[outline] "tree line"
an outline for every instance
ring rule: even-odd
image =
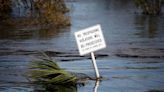
[[[28,14],[25,14],[28,16],[17,16],[20,17],[25,17],[29,19],[34,19],[32,24],[37,24],[37,23],[42,24],[52,24],[58,26],[63,26],[71,24],[69,22],[68,16],[67,18],[64,14],[70,10],[66,7],[64,0],[0,0],[0,18],[1,20],[5,20],[13,17],[11,16],[13,8],[13,7],[17,7],[17,11],[21,11],[23,7],[24,9]],[[15,13],[19,13],[21,12],[17,12]],[[35,23],[34,22],[35,20]]]
[[[0,0],[0,16],[1,22],[3,22],[7,19],[9,19],[12,17],[11,14],[13,11],[13,7],[18,7],[18,11],[21,11],[23,6],[24,9],[25,7],[25,11],[26,9],[28,13],[26,17],[31,18],[32,18],[33,22],[31,24],[43,24],[50,25],[52,24],[57,26],[61,26],[70,25],[70,23],[69,18],[65,16],[65,13],[69,11],[69,10],[66,6],[64,0]],[[138,8],[141,9],[143,14],[154,15],[162,14],[161,13],[162,5],[164,4],[164,0],[134,0],[135,3]],[[17,12],[18,14],[21,12]],[[29,24],[29,23],[25,23],[28,24]],[[25,21],[27,22],[27,20]]]

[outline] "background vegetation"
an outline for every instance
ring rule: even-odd
[[[37,26],[35,25],[45,28],[50,26],[61,27],[70,25],[69,17],[64,14],[69,11],[66,6],[64,0],[0,0],[0,19],[2,20],[1,23],[3,23],[7,21],[7,24],[21,26],[28,26],[26,25]],[[134,0],[137,7],[139,7],[142,11],[143,14],[157,15],[161,13],[161,9],[163,4],[163,1],[161,0]],[[18,9],[16,13],[18,13],[15,19],[11,18],[13,17],[12,14],[14,10],[14,7],[19,7],[16,9]],[[20,11],[24,11],[23,14],[21,14],[22,12]],[[20,18],[18,20],[18,17],[22,17]],[[23,15],[25,16],[22,16]],[[25,18],[22,18],[23,17]]]
[[[53,26],[57,27],[61,27],[70,25],[69,18],[70,17],[65,16],[65,12],[66,13],[69,11],[66,6],[64,0],[0,0],[0,17],[1,21],[2,19],[6,22],[10,24],[11,23],[15,24],[19,26],[36,25],[34,26],[39,25],[41,27]],[[13,11],[16,11],[17,15],[16,13],[17,16],[13,16]],[[23,13],[25,14],[22,14]]]
[[[9,17],[11,12],[11,1],[9,0],[0,0],[0,16],[1,20],[5,19]]]
[[[162,0],[135,0],[136,5],[140,8],[141,8],[143,14],[147,14],[156,15],[161,13],[161,10],[163,2]]]

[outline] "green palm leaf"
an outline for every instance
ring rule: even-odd
[[[77,80],[76,76],[75,76],[72,74],[60,68],[53,60],[47,59],[40,59],[42,60],[34,61],[30,64],[30,68],[32,69],[29,73],[29,77],[35,82],[49,83],[54,84],[59,84],[63,85],[65,84],[76,85]]]

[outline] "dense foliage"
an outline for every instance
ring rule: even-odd
[[[37,12],[38,10],[39,15],[38,13],[39,16],[38,17],[40,20],[41,18],[40,23],[46,24],[44,23],[49,24],[51,24],[52,23],[57,26],[62,26],[69,25],[69,21],[68,17],[67,17],[64,15],[68,10],[65,5],[64,1],[62,0],[39,0],[35,2],[34,3],[34,8]]]
[[[0,18],[9,21],[9,19],[8,16],[11,19],[13,12],[16,13],[16,17],[15,15],[10,21],[13,21],[9,23],[17,24],[15,25],[20,26],[20,24],[24,26],[31,25],[40,25],[41,27],[50,26],[61,27],[70,25],[69,18],[64,14],[69,11],[68,10],[65,4],[64,0],[0,0]],[[22,14],[23,13],[25,14]],[[18,20],[15,20],[16,19]]]
[[[9,0],[0,0],[0,18],[1,20],[4,19],[8,18],[10,16],[11,10],[11,1]]]
[[[160,0],[135,0],[136,5],[140,8],[142,9],[143,14],[149,14],[153,15],[160,14],[161,13],[162,3],[164,1]]]

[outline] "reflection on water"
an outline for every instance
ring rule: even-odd
[[[22,40],[25,39],[23,40],[32,39],[45,39],[54,38],[52,37],[57,36],[60,31],[62,31],[62,29],[50,28],[52,29],[0,29],[0,39],[18,39]]]
[[[100,83],[100,80],[96,80],[95,82],[95,86],[94,87],[93,92],[99,92],[97,91]]]
[[[77,87],[76,86],[62,85],[50,85],[44,84],[42,85],[36,85],[34,89],[34,92],[77,92]]]
[[[161,30],[157,29],[160,28],[158,27],[163,25],[159,24],[160,22],[159,18],[161,18],[159,16],[147,15],[137,15],[135,21],[136,19],[136,27],[140,32],[137,33],[138,35],[145,38],[146,37],[150,38],[154,38],[158,36],[159,33],[157,32]]]

